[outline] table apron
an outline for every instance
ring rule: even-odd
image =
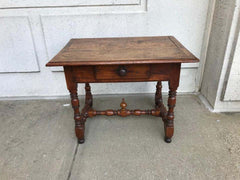
[[[73,82],[80,83],[93,83],[116,82],[134,82],[157,81],[169,81],[172,79],[179,80],[180,73],[181,63],[168,63],[164,64],[150,64],[142,65],[144,64],[138,65],[112,65],[90,66],[64,66],[64,70],[66,78],[67,79]],[[122,67],[126,68],[127,73],[123,76],[119,75],[117,71]]]

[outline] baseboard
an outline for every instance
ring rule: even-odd
[[[210,103],[208,101],[203,95],[199,93],[199,95],[198,96],[201,101],[209,111],[214,112],[214,110]]]
[[[208,110],[214,113],[233,112],[232,113],[236,112],[240,112],[240,103],[236,102],[230,102],[218,101],[215,103],[215,107],[212,107],[206,98],[201,94],[198,95],[199,98]]]
[[[4,97],[0,97],[0,101],[21,100],[46,100],[63,99],[68,99],[71,97],[68,95],[60,95],[58,96],[22,96]],[[128,93],[130,94],[93,94],[94,97],[111,97],[128,96],[152,96],[155,94],[153,93],[140,93],[134,94]],[[197,95],[200,93],[196,92],[180,92],[176,95],[180,96],[189,95]],[[169,94],[166,92],[162,92],[163,96],[167,96]],[[86,96],[82,95],[79,95],[79,98],[83,98]]]

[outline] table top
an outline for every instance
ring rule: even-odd
[[[75,39],[71,39],[63,49],[50,61],[45,66],[67,66],[90,65],[100,65],[137,64],[170,63],[192,63],[199,62],[198,58],[197,58],[190,52],[177,40],[172,36],[158,36],[154,37],[133,37],[111,38],[95,38]]]

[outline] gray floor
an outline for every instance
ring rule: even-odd
[[[70,100],[43,100],[21,101],[0,101],[0,180],[15,179],[53,180],[80,179],[86,180],[105,179],[117,180],[140,179],[144,180],[171,179],[240,179],[240,114],[215,114],[208,111],[196,96],[178,96],[177,101],[175,125],[175,135],[171,144],[166,144],[163,140],[163,124],[159,117],[143,116],[139,117],[131,116],[127,118],[99,116],[88,120],[86,126],[86,142],[82,145],[77,145],[74,130],[73,113],[71,107],[63,104],[68,104]],[[153,108],[153,98],[149,96],[130,96],[125,99],[129,108]],[[94,103],[95,109],[119,108],[121,97],[96,97]]]

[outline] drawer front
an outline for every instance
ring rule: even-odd
[[[150,76],[150,66],[148,65],[108,65],[106,66],[97,66],[95,67],[96,79],[101,80],[105,80],[103,79],[109,80],[114,79],[112,80],[129,79],[148,79]]]

